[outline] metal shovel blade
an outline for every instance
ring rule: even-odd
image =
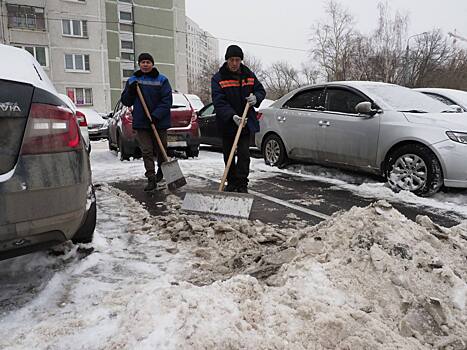
[[[181,209],[189,211],[223,215],[248,219],[250,214],[253,202],[254,196],[249,194],[227,192],[211,191],[191,190],[186,192],[186,194]]]
[[[171,161],[164,162],[161,164],[162,172],[166,182],[169,189],[172,190],[179,188],[187,184],[179,165],[177,160],[173,160]]]

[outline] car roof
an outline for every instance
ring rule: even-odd
[[[25,50],[11,46],[0,44],[0,57],[2,57],[2,63],[0,66],[0,79],[2,79],[30,84],[56,94],[57,92],[49,78],[40,65],[30,53]]]

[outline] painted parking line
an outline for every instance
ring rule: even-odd
[[[252,190],[249,189],[249,193],[266,200],[280,205],[315,217],[326,220],[331,216],[304,207],[289,203],[289,202]],[[218,184],[221,182],[217,179],[200,175],[188,175],[191,176],[201,178],[205,180],[211,181]]]

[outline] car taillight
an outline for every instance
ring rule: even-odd
[[[86,127],[88,126],[87,121],[85,116],[82,112],[78,111],[76,111],[76,118],[80,127]]]
[[[262,116],[263,118],[263,113],[257,113],[257,120],[261,120]]]
[[[76,119],[71,110],[64,107],[37,103],[33,103],[31,107],[27,127],[21,152],[23,154],[33,154],[50,153],[70,151],[81,149],[82,145],[80,139],[80,131]]]
[[[196,111],[192,110],[191,123],[196,122],[197,119],[197,115]]]

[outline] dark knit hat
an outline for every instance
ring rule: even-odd
[[[152,62],[154,65],[154,60],[152,56],[148,53],[141,53],[138,57],[138,64],[142,61],[144,60],[148,60]]]
[[[244,57],[242,49],[239,46],[235,45],[231,45],[227,48],[225,56],[225,60],[227,60],[232,57],[237,57],[241,58],[242,61]]]

